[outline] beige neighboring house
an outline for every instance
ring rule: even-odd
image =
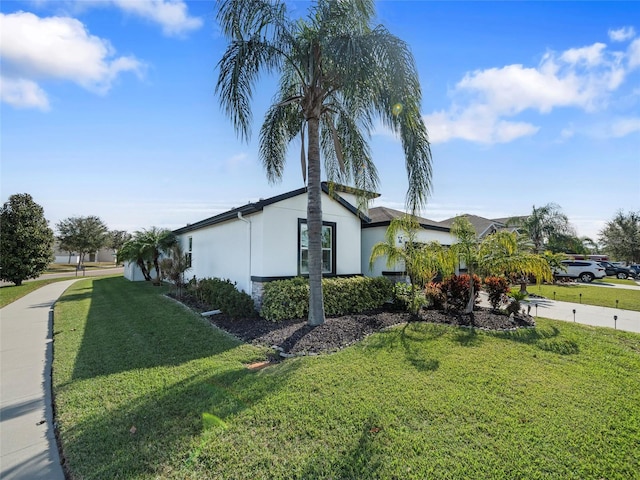
[[[55,258],[54,263],[63,264],[74,264],[78,263],[78,252],[70,252],[60,249],[60,244],[57,239],[54,244],[53,251]],[[102,248],[100,251],[89,253],[85,256],[85,262],[115,262],[115,250],[108,248]]]

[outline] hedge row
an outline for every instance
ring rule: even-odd
[[[392,283],[382,277],[373,278],[369,277],[351,277],[343,278],[323,279],[323,290],[325,310],[325,314],[329,316],[336,316],[362,312],[379,308],[392,297]],[[261,316],[271,321],[280,321],[288,319],[304,318],[308,317],[309,288],[307,279],[298,277],[293,279],[270,282],[264,286]]]

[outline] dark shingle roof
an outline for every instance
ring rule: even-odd
[[[388,226],[393,219],[402,217],[407,214],[404,212],[386,207],[376,207],[369,209],[368,214],[371,223],[363,224],[363,228],[382,226]],[[417,220],[422,227],[426,229],[444,231],[448,232],[450,230],[449,226],[443,224],[432,220],[421,217],[416,217]]]

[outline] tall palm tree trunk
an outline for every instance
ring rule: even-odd
[[[321,196],[321,176],[319,130],[319,122],[318,117],[308,118],[308,189],[307,222],[309,243],[308,248],[309,260],[309,314],[308,323],[315,326],[323,324],[325,319],[322,283],[322,245],[321,241],[322,219]]]

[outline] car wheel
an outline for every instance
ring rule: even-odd
[[[589,283],[593,281],[594,277],[595,278],[593,274],[588,272],[584,272],[579,277],[581,281],[585,283]]]
[[[627,274],[623,272],[619,272],[617,275],[617,278],[620,279],[627,279],[628,277],[628,275]]]

